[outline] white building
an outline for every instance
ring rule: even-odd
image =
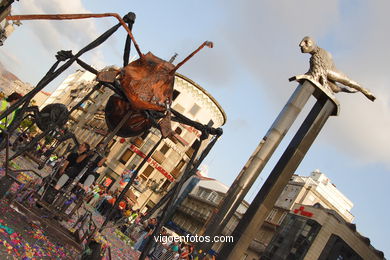
[[[270,242],[275,234],[276,230],[282,223],[285,217],[289,214],[296,204],[312,206],[320,203],[324,208],[336,211],[346,222],[351,223],[355,217],[350,212],[353,206],[353,204],[346,196],[341,193],[325,174],[321,173],[319,170],[315,170],[307,177],[305,176],[293,175],[276,202],[273,208],[265,220],[264,224],[260,227],[257,235],[250,245],[246,253],[248,258],[246,259],[258,259]]]
[[[47,105],[53,103],[62,103],[66,105],[71,101],[76,103],[83,98],[81,95],[75,100],[70,98],[71,94],[72,94],[72,90],[79,89],[81,85],[83,88],[85,84],[94,84],[95,75],[87,71],[77,70],[76,72],[68,76],[56,89],[50,96],[42,105],[41,108]]]
[[[229,188],[229,187],[217,180],[210,178],[199,176],[199,180],[187,197],[183,200],[172,218],[173,223],[179,227],[183,232],[192,234],[203,235],[208,222],[213,214],[215,214],[218,206],[225,196]],[[238,223],[249,206],[249,204],[244,200],[237,209],[235,213],[228,222],[222,233],[224,235],[231,235]],[[223,243],[215,243],[212,248],[217,251],[221,249]]]
[[[354,217],[350,212],[353,206],[353,204],[346,196],[342,194],[325,174],[321,173],[318,169],[311,173],[311,175],[307,177],[295,175],[291,178],[289,183],[283,191],[281,195],[274,206],[290,210],[296,202],[297,203],[308,205],[312,205],[319,203],[326,208],[335,210],[338,213],[348,222],[353,222]]]

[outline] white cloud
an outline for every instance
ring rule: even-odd
[[[97,30],[96,21],[93,19],[85,19],[81,20],[68,20],[64,21],[44,20],[23,21],[24,26],[29,26],[37,38],[52,57],[58,50],[73,50],[74,53],[99,36]],[[44,0],[42,1],[21,1],[14,9],[13,14],[56,14],[79,13],[92,13],[85,8],[80,0],[69,1],[53,0]],[[90,55],[93,65],[97,64],[99,65],[104,64],[103,59],[103,55],[100,50],[94,50]]]
[[[337,66],[354,80],[360,82],[378,96],[378,100],[373,103],[360,94],[342,94],[336,95],[341,103],[341,116],[329,121],[326,132],[322,133],[327,141],[345,152],[354,156],[364,162],[380,162],[390,166],[390,155],[387,150],[390,145],[390,113],[389,68],[390,52],[388,46],[390,42],[390,35],[387,28],[390,21],[387,11],[390,7],[390,3],[383,1],[371,1],[368,7],[362,2],[351,10],[346,10],[341,0],[323,1],[304,0],[300,1],[277,1],[267,0],[265,1],[254,1],[244,4],[240,3],[228,9],[233,10],[231,16],[236,18],[229,29],[235,33],[227,33],[228,39],[232,44],[232,53],[239,59],[242,66],[258,81],[258,86],[275,100],[275,108],[281,107],[289,94],[286,90],[290,84],[286,81],[290,76],[305,73],[309,66],[309,55],[304,55],[299,52],[298,44],[302,37],[306,35],[314,36],[321,47],[330,50],[333,54]]]

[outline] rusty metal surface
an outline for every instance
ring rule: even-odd
[[[122,118],[130,111],[133,111],[129,118],[117,133],[118,136],[125,137],[135,136],[142,133],[151,127],[151,123],[150,119],[146,118],[145,114],[139,111],[135,110],[131,108],[131,104],[127,101],[116,95],[112,95],[109,99],[105,108],[105,116],[107,125],[111,132],[119,124]]]
[[[174,73],[171,71],[175,69],[174,65],[157,57],[150,52],[126,66],[125,66],[122,71],[120,80],[122,89],[131,103],[132,108],[136,110],[145,110],[147,109],[159,111],[165,111],[172,101],[174,78]]]

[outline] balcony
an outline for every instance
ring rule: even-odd
[[[147,191],[148,189],[149,188],[145,185],[140,183],[136,185],[136,184],[131,185],[138,191],[138,192],[143,193]]]
[[[189,207],[182,205],[178,208],[178,212],[179,211],[187,215],[192,217],[193,218],[198,220],[199,221],[206,221],[208,220],[208,216],[206,214],[196,211],[193,209]]]
[[[189,196],[191,198],[201,202],[204,203],[208,204],[209,206],[216,207],[218,206],[218,203],[211,201],[203,197],[196,195],[190,193]]]
[[[157,150],[153,153],[152,157],[154,160],[160,164],[162,164],[165,159],[166,159],[163,153]]]
[[[249,246],[249,248],[258,253],[263,253],[265,251],[266,247],[266,245],[262,243],[262,242],[255,239],[256,240],[252,240]]]

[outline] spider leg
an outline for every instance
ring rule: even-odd
[[[206,41],[202,44],[194,51],[189,55],[182,61],[176,65],[176,66],[171,72],[171,73],[175,73],[180,67],[190,59],[198,52],[204,47],[206,46],[210,48],[213,48],[213,43],[209,41]]]

